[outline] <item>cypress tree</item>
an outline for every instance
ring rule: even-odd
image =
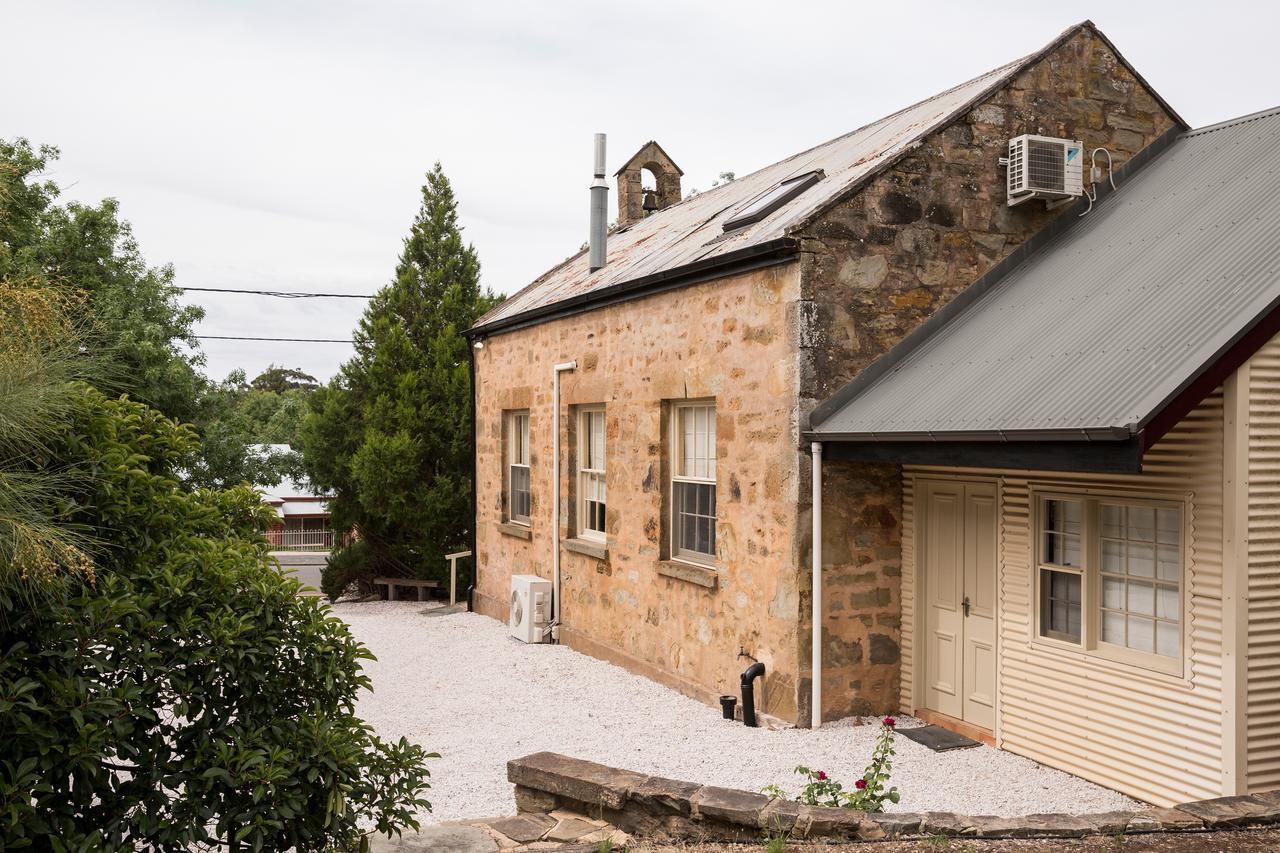
[[[480,289],[478,260],[473,247],[463,242],[453,190],[439,163],[426,175],[421,208],[404,243],[393,281],[372,298],[354,335],[355,355],[328,386],[312,396],[312,410],[303,429],[303,454],[313,483],[336,494],[330,506],[336,529],[357,529],[360,542],[334,555],[326,571],[325,591],[335,597],[353,580],[386,574],[443,579],[446,569],[442,555],[469,542],[472,519],[470,380],[465,332],[497,299]]]

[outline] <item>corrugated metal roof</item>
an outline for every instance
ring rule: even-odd
[[[852,132],[716,188],[688,198],[609,234],[606,267],[590,273],[586,251],[571,257],[479,319],[474,330],[501,325],[521,315],[586,295],[782,239],[831,202],[887,167],[931,133],[945,125],[1081,29],[1094,26],[1087,21],[1069,29],[1040,50]],[[726,235],[722,225],[736,209],[784,179],[821,169],[826,177],[760,221]]]
[[[908,340],[814,413],[812,434],[860,440],[931,440],[1065,436],[1117,439],[1135,434],[1260,319],[1280,304],[1280,108],[1182,134],[1167,150],[1123,182],[1084,217],[1042,246],[937,328]]]

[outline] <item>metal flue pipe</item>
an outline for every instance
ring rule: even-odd
[[[594,179],[590,189],[591,195],[589,249],[589,268],[593,272],[605,266],[607,257],[607,220],[608,186],[605,175],[606,134],[597,132],[594,136]]]

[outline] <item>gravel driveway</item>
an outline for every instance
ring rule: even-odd
[[[526,645],[508,636],[505,625],[474,613],[426,616],[424,605],[409,601],[336,604],[334,611],[379,659],[367,665],[375,690],[361,699],[357,710],[383,737],[410,739],[443,756],[433,763],[432,814],[422,816],[424,823],[506,814],[515,811],[504,763],[509,759],[545,749],[643,773],[755,791],[772,782],[794,792],[796,764],[819,768],[847,784],[862,773],[878,728],[850,719],[826,725],[817,731],[752,729],[721,719],[719,711],[622,669],[559,646]],[[1133,808],[1134,802],[1117,793],[988,746],[939,754],[899,737],[893,780],[902,793],[901,810],[1007,815],[1053,812],[1081,813]]]

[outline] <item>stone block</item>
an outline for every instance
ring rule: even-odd
[[[508,761],[508,778],[513,784],[538,790],[590,805],[598,805],[613,809],[623,809],[630,790],[645,782],[647,776],[549,752],[543,752]]]
[[[1085,814],[1078,817],[1091,824],[1099,834],[1112,836],[1124,833],[1135,815],[1132,811],[1112,811],[1110,812]]]
[[[867,815],[867,818],[883,831],[886,838],[896,838],[920,834],[924,815],[917,813],[880,813]]]
[[[1180,811],[1185,812],[1202,820],[1207,828],[1214,829],[1259,825],[1280,822],[1280,806],[1252,796],[1231,796],[1185,803],[1175,807]]]
[[[1138,833],[1203,829],[1204,824],[1201,819],[1181,810],[1157,807],[1150,807],[1135,814],[1130,820],[1126,829],[1126,833]]]
[[[760,813],[770,804],[770,798],[762,794],[713,786],[705,786],[692,798],[693,816],[705,820],[709,819],[739,826],[750,827],[754,829],[759,827]]]
[[[759,828],[768,832],[781,832],[790,833],[794,828],[804,809],[801,804],[794,801],[774,798],[759,814]]]
[[[517,813],[544,813],[549,812],[556,808],[557,803],[554,795],[543,791],[516,785],[515,790],[515,801]]]
[[[1094,826],[1085,820],[1077,816],[1063,813],[1044,813],[1031,815],[1017,819],[1023,822],[1032,835],[1055,837],[1082,837],[1094,833]]]
[[[960,836],[965,828],[965,821],[963,817],[954,813],[946,812],[926,812],[920,816],[920,834],[929,835]]]
[[[691,798],[703,787],[693,783],[659,777],[649,777],[631,789],[628,799],[657,814],[673,813],[688,817],[691,813]]]
[[[864,812],[834,807],[802,806],[797,825],[803,828],[806,837],[857,838],[866,816]]]

